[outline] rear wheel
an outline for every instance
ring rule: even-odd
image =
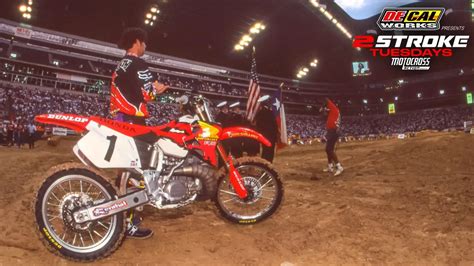
[[[118,248],[124,238],[124,214],[120,213],[113,216],[90,222],[80,223],[75,222],[72,215],[76,210],[116,198],[116,191],[105,179],[90,170],[82,168],[69,168],[55,173],[47,178],[38,191],[35,206],[35,216],[41,239],[50,250],[72,260],[81,261],[92,261],[109,255]]]
[[[269,162],[258,157],[244,157],[236,159],[234,165],[236,169],[242,177],[248,193],[247,198],[241,199],[234,190],[230,182],[227,171],[219,176],[217,187],[217,193],[215,203],[221,215],[228,220],[235,223],[244,224],[253,224],[264,220],[273,214],[278,208],[282,201],[284,192],[282,183],[277,173]]]

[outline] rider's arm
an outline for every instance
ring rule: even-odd
[[[163,93],[168,87],[163,84],[161,84],[157,81],[157,77],[155,73],[151,72],[146,62],[141,59],[137,59],[137,76],[140,83],[141,91],[144,101],[150,101],[155,99],[157,95]]]

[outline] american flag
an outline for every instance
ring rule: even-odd
[[[246,111],[246,116],[247,120],[252,121],[253,121],[260,105],[259,101],[258,100],[260,96],[260,89],[257,72],[256,67],[255,49],[254,49],[252,54],[251,75],[248,92],[249,93],[249,97],[247,102]]]

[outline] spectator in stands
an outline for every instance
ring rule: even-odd
[[[8,147],[13,146],[14,129],[14,125],[12,121],[11,120],[7,127],[7,131],[6,140]]]
[[[15,127],[14,135],[15,137],[15,142],[18,148],[19,149],[20,149],[23,143],[24,139],[23,140],[24,134],[24,126],[20,121]]]
[[[36,135],[36,127],[33,122],[30,122],[27,127],[28,136],[27,138],[29,146],[29,149],[33,149],[34,147]]]
[[[472,114],[472,109],[468,106],[459,106],[457,107],[450,107],[398,113],[394,115],[382,115],[344,116],[344,122],[340,128],[341,136],[353,139],[366,139],[370,136],[389,136],[395,134],[417,132],[424,130],[443,130],[453,128],[462,128],[464,123]],[[50,89],[40,88],[29,89],[16,86],[0,85],[0,100],[3,104],[5,112],[23,118],[27,121],[32,120],[34,116],[40,114],[62,112],[88,116],[92,115],[104,117],[109,117],[108,96],[84,94],[80,95],[60,90],[54,91]],[[321,116],[287,114],[287,122],[288,136],[298,135],[300,140],[306,142],[311,139],[320,139],[325,133],[325,119]],[[161,124],[178,117],[179,111],[176,105],[151,101],[148,105],[150,117],[146,119],[148,124],[155,125]],[[13,146],[13,123],[7,123],[6,143]]]

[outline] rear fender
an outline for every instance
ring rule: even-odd
[[[63,127],[79,132],[84,132],[88,123],[90,119],[87,117],[77,115],[73,114],[43,114],[35,117],[35,121],[46,124],[50,124],[59,126]]]
[[[224,140],[234,138],[250,138],[258,141],[269,148],[271,145],[270,141],[266,139],[263,135],[254,130],[248,128],[242,127],[231,127],[229,128],[224,128],[221,134],[220,139],[220,140]]]

